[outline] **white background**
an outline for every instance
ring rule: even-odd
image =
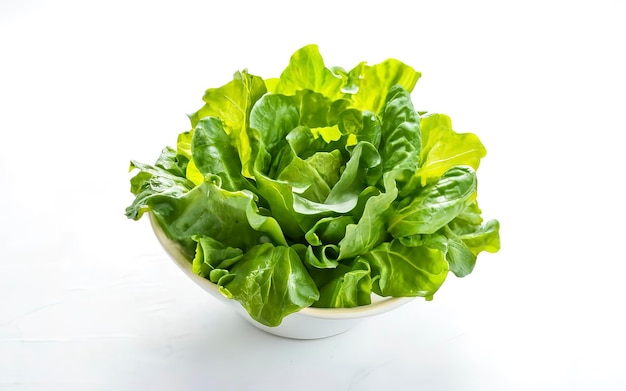
[[[624,58],[626,7],[623,1],[377,1],[140,1],[0,0],[0,390],[163,390],[194,389],[249,390],[626,390],[624,319],[625,233],[624,156],[626,65]],[[502,251],[480,256],[474,273],[463,279],[449,278],[431,303],[419,299],[334,338],[312,341],[283,340],[257,330],[191,283],[164,254],[146,221],[127,221],[123,211],[130,201],[128,165],[130,158],[151,164],[165,145],[174,145],[178,133],[189,129],[186,114],[199,109],[204,89],[224,85],[241,68],[265,77],[278,76],[296,49],[317,42],[328,64],[349,68],[364,60],[372,64],[393,56],[424,73],[413,93],[415,108],[449,114],[457,131],[477,133],[489,151],[479,170],[479,200],[485,217],[501,221]]]

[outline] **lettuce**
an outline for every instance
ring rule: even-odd
[[[176,148],[166,147],[153,166],[132,161],[131,191],[136,199],[125,211],[129,219],[139,220],[145,212],[151,212],[168,237],[180,243],[188,255],[193,271],[217,284],[224,295],[238,301],[256,321],[268,326],[278,326],[284,317],[307,307],[352,307],[370,304],[372,295],[420,297],[431,300],[450,272],[461,278],[472,272],[479,252],[498,252],[500,245],[498,220],[483,221],[476,199],[477,188],[476,171],[486,151],[476,134],[459,134],[452,129],[450,118],[442,114],[418,113],[414,108],[409,95],[422,74],[393,58],[372,66],[362,63],[348,71],[338,67],[327,68],[315,44],[298,49],[279,78],[264,79],[244,71],[236,72],[231,83],[205,91],[202,108],[190,115],[191,129],[178,135]]]

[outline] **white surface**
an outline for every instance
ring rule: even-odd
[[[470,390],[626,390],[624,319],[624,233],[623,154],[626,62],[623,56],[626,8],[621,1],[422,2],[318,1],[308,8],[295,2],[177,2],[2,0],[0,12],[0,390],[122,390],[225,389],[376,390],[385,389]],[[328,64],[349,67],[364,59],[373,64],[387,57],[397,58],[424,72],[413,94],[416,108],[449,113],[458,132],[476,132],[489,150],[479,171],[479,198],[485,217],[500,219],[503,249],[498,254],[481,256],[474,274],[462,280],[451,277],[431,302],[415,301],[334,338],[315,341],[283,340],[255,329],[188,280],[160,248],[146,220],[135,223],[124,218],[123,209],[132,201],[126,173],[129,159],[150,162],[188,126],[185,114],[200,108],[203,89],[223,84],[242,67],[263,76],[278,75],[293,51],[308,43],[318,43]]]

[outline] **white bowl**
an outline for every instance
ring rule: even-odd
[[[372,295],[372,304],[351,308],[305,308],[298,312],[286,316],[278,327],[268,327],[252,319],[245,310],[237,301],[227,298],[220,293],[216,284],[192,272],[191,260],[183,253],[178,243],[169,239],[151,213],[149,213],[151,225],[160,243],[170,257],[188,277],[214,297],[232,308],[251,324],[264,331],[277,336],[296,339],[318,339],[337,335],[348,330],[365,318],[381,314],[396,308],[414,299],[410,297],[390,298],[384,298],[376,295]]]

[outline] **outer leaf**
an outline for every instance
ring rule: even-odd
[[[386,242],[377,247],[370,252],[363,255],[362,258],[371,264],[373,281],[373,291],[382,296],[407,297],[419,296],[431,299],[434,294],[444,282],[448,272],[448,266],[443,253],[439,250],[426,247],[404,247],[399,241],[395,240],[391,242]]]
[[[448,116],[441,114],[431,114],[421,118],[422,148],[420,154],[420,166],[417,172],[417,176],[420,180],[422,186],[437,180],[441,175],[452,167],[460,165],[466,165],[472,167],[475,171],[479,167],[480,159],[486,155],[486,150],[476,135],[469,133],[458,134],[452,128],[451,121]]]
[[[424,246],[441,250],[445,254],[445,258],[448,262],[450,271],[454,273],[458,277],[463,277],[469,274],[473,271],[477,258],[456,234],[446,226],[433,235],[423,235],[422,242]]]
[[[206,175],[218,175],[221,179],[223,188],[230,191],[236,191],[246,189],[253,189],[251,183],[241,174],[242,166],[236,148],[231,144],[228,136],[224,130],[220,119],[215,117],[205,117],[199,121],[197,125],[194,129],[192,141],[192,151],[193,161],[201,174]]]
[[[222,120],[225,131],[229,136],[237,150],[242,164],[243,175],[251,178],[251,167],[253,163],[252,149],[248,127],[248,121],[251,108],[258,99],[266,93],[266,89],[263,80],[259,77],[251,75],[245,71],[235,73],[233,80],[220,88],[213,88],[206,91],[203,98],[205,105],[199,110],[189,116],[193,129],[201,119],[210,116],[217,117]]]
[[[163,149],[159,157],[155,163],[155,166],[163,169],[167,171],[176,176],[183,178],[185,177],[185,162],[181,162],[175,150],[168,146]]]
[[[395,59],[389,59],[381,63],[373,66],[368,66],[363,62],[350,71],[348,84],[351,84],[358,89],[356,93],[350,97],[353,106],[361,110],[365,110],[378,113],[382,110],[385,102],[387,93],[392,86],[399,85],[409,92],[411,92],[422,73],[417,72],[411,67]]]
[[[474,202],[470,203],[450,224],[453,230],[458,233],[471,232],[475,230],[475,228],[483,223],[482,211],[481,211],[476,200]]]
[[[243,251],[238,248],[228,247],[217,241],[209,237],[197,237],[193,238],[199,243],[196,249],[196,255],[193,260],[192,265],[193,272],[204,277],[209,277],[211,272],[216,269],[222,269],[230,267],[240,259],[243,255]]]
[[[466,232],[460,235],[459,236],[465,245],[476,255],[483,251],[494,253],[500,249],[499,222],[496,220],[490,220],[486,223],[478,227],[472,232]]]
[[[132,204],[126,208],[126,217],[137,220],[147,211],[151,210],[152,199],[156,197],[163,197],[180,198],[190,191],[195,185],[185,178],[176,175],[162,168],[148,165],[133,161],[130,166],[131,170],[136,169],[140,170],[135,176],[131,178],[131,191],[136,197]],[[164,152],[169,154],[169,151]]]
[[[329,69],[325,65],[317,45],[308,45],[295,52],[292,56],[288,66],[282,73],[277,84],[274,88],[274,93],[289,95],[295,95],[298,90],[303,90],[308,89],[320,93],[332,100],[342,97],[341,90],[343,83],[342,79],[336,75]]]
[[[383,172],[394,170],[402,172],[407,179],[411,177],[417,169],[419,161],[419,155],[421,147],[420,122],[419,116],[415,111],[411,102],[409,92],[400,86],[394,86],[389,90],[382,114],[382,146],[381,155],[383,159]]]
[[[477,185],[475,171],[470,167],[454,167],[449,170],[436,182],[421,189],[415,197],[406,205],[399,205],[398,209],[394,211],[389,223],[388,231],[396,238],[418,234],[432,234],[450,222],[465,209],[475,196]]]
[[[499,249],[498,221],[492,220],[483,225],[480,209],[474,201],[460,214],[452,221],[434,234],[426,235],[413,235],[400,238],[399,241],[406,246],[425,246],[441,250],[445,255],[451,271],[458,277],[463,277],[471,273],[474,269],[478,254],[482,251],[494,252]]]
[[[483,220],[481,216],[481,211],[476,202],[471,204],[449,224],[451,230],[458,235],[467,247],[476,255],[483,251],[494,253],[500,249],[500,239],[499,230],[500,226],[498,220],[490,220],[483,224]]]
[[[456,235],[450,230],[447,228],[445,232],[448,239],[447,245],[446,260],[448,261],[450,269],[457,277],[463,277],[470,274],[474,269],[477,257],[466,245],[461,238]]]
[[[173,197],[166,194],[158,194],[150,198],[148,205],[162,228],[169,238],[180,241],[190,247],[192,242],[191,238],[196,235],[210,237],[229,247],[239,248],[245,251],[267,239],[267,235],[252,228],[248,222],[246,214],[246,210],[253,197],[249,192],[229,192],[209,182],[205,182],[199,186],[179,197]]]
[[[501,246],[499,231],[500,225],[497,220],[489,220],[486,224],[482,226],[472,234],[465,234],[461,236],[461,238],[466,246],[475,254],[485,251],[492,253],[499,251]]]
[[[319,291],[303,265],[295,250],[289,247],[281,246],[276,247],[267,243],[255,247],[246,252],[241,260],[235,264],[231,270],[233,278],[220,289],[225,295],[239,301],[252,318],[263,324],[271,327],[279,325],[284,317],[309,306],[319,298]]]

